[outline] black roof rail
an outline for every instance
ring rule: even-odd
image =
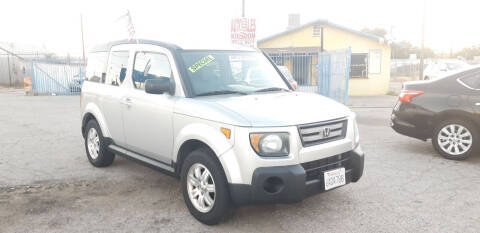
[[[111,47],[113,46],[125,44],[147,44],[156,45],[172,50],[179,50],[183,49],[174,44],[159,41],[142,39],[136,39],[134,40],[122,40],[114,41],[96,45],[89,51],[92,52],[106,52],[110,51]]]

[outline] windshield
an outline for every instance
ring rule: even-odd
[[[289,90],[287,85],[270,62],[262,53],[256,52],[230,51],[200,51],[189,51],[181,52],[187,75],[187,80],[191,85],[195,96],[219,94],[247,94],[252,92]]]

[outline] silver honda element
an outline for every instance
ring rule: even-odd
[[[188,48],[156,41],[139,40],[134,43],[119,41],[96,46],[89,55],[86,76],[81,95],[82,128],[88,160],[97,168],[112,165],[115,155],[126,156],[151,167],[156,168],[181,179],[183,196],[190,213],[204,224],[215,224],[233,213],[234,206],[257,203],[287,203],[298,202],[310,195],[330,190],[359,180],[363,173],[364,155],[359,144],[359,135],[354,113],[343,105],[318,94],[295,92],[288,81],[268,57],[256,49],[231,47]]]

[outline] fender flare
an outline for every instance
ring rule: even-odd
[[[102,114],[100,109],[96,104],[92,103],[88,103],[85,107],[82,116],[82,130],[87,122],[85,122],[87,115],[90,114],[96,119],[99,125],[101,130],[104,137],[110,138],[111,136],[106,123],[105,119]]]
[[[211,148],[218,158],[227,151],[233,147],[233,138],[228,139],[221,133],[220,129],[209,125],[198,123],[194,123],[186,126],[181,129],[177,135],[175,139],[173,151],[174,156],[173,161],[176,162],[178,158],[178,154],[181,147],[184,143],[190,140],[196,140],[200,141],[204,143]],[[232,136],[234,135],[232,131]]]
[[[227,139],[224,134],[220,132],[220,127],[217,127],[210,125],[199,123],[194,123],[187,125],[181,129],[175,138],[174,146],[173,151],[173,155],[174,155],[172,159],[174,163],[183,162],[178,160],[181,155],[179,154],[180,150],[185,143],[192,140],[196,140],[201,142],[208,146],[215,154],[223,169],[228,180],[230,180],[230,176],[228,170],[226,166],[220,157],[227,152],[233,148],[234,144],[234,137]],[[232,131],[231,135],[234,136],[233,130],[235,129],[231,129]]]

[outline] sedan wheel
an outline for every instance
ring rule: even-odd
[[[445,152],[454,155],[459,155],[464,153],[470,149],[472,145],[472,135],[470,131],[466,128],[460,125],[456,124],[447,125],[440,130],[439,135],[437,139],[441,149]]]
[[[435,132],[435,136],[432,140],[434,146],[439,153],[443,156],[449,159],[459,160],[466,159],[470,155],[474,148],[474,143],[477,139],[475,128],[469,123],[459,120],[454,121],[448,121],[441,124],[436,128]]]

